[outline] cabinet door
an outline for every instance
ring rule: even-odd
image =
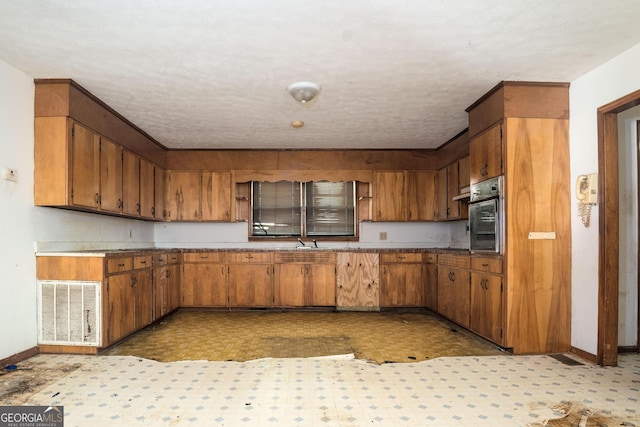
[[[436,207],[436,220],[447,220],[448,198],[447,169],[443,168],[437,171],[435,183],[437,196]]]
[[[374,310],[378,310],[380,305],[379,284],[379,254],[375,253],[354,253],[342,252],[337,254],[336,279],[336,304],[339,309]]]
[[[165,202],[166,170],[156,165],[154,168],[154,184],[155,188],[154,195],[155,199],[154,204],[154,218],[157,220],[166,220],[166,209]]]
[[[392,264],[382,264],[380,305],[384,307],[403,306],[424,306],[422,274],[422,265],[410,263],[394,263]]]
[[[471,304],[470,329],[476,332],[480,335],[500,345],[502,336],[502,280],[501,276],[472,272],[471,275]]]
[[[204,221],[231,221],[231,181],[230,172],[207,172],[202,174],[201,205],[202,212],[201,219]]]
[[[132,275],[128,273],[110,276],[108,280],[108,329],[107,327],[108,342],[112,343],[125,336],[130,332],[135,329],[135,304],[133,286]]]
[[[273,265],[269,264],[234,264],[229,266],[229,274],[228,278],[229,288],[229,306],[252,307],[268,307],[273,305]]]
[[[135,154],[127,150],[123,150],[123,207],[122,212],[127,215],[138,216],[140,212],[140,158]]]
[[[436,206],[435,171],[411,171],[407,173],[407,221],[430,221],[435,219],[436,213]]]
[[[226,280],[226,264],[208,263],[200,263],[196,264],[183,264],[182,291],[182,306],[205,307],[226,306],[228,302]]]
[[[167,215],[167,219],[174,221],[198,221],[200,218],[200,199],[201,177],[200,172],[188,171],[170,171],[167,175],[167,195],[166,199]]]
[[[166,293],[167,297],[167,314],[178,308],[180,304],[180,272],[179,265],[171,265],[167,267],[167,275],[168,277]],[[221,274],[221,279],[224,283],[224,285],[218,285],[216,288],[222,287],[224,290],[226,300],[226,284],[224,270]]]
[[[459,194],[466,192],[462,190],[467,190],[470,185],[470,165],[469,160],[471,157],[467,156],[458,160],[458,176],[459,186]]]
[[[275,265],[275,270],[277,278],[274,293],[274,304],[278,306],[287,306],[300,307],[305,305],[305,280],[308,270],[308,264],[286,263]]]
[[[437,287],[438,309],[438,313],[468,329],[469,323],[470,301],[470,272],[467,270],[442,266],[438,266],[438,283]]]
[[[140,216],[144,218],[151,219],[155,218],[155,177],[154,164],[148,160],[140,158]]]
[[[375,192],[374,196],[375,210],[375,221],[402,221],[406,220],[406,202],[405,175],[403,171],[397,172],[379,172],[375,174]]]
[[[470,141],[470,183],[474,184],[503,174],[502,167],[502,124],[500,123],[490,128]]]
[[[305,304],[309,306],[336,306],[336,268],[335,264],[324,264],[305,264]]]
[[[122,212],[122,193],[123,189],[122,184],[122,147],[105,138],[101,138],[100,147],[100,167],[101,175],[100,184],[101,202],[100,206],[101,210],[118,213]]]
[[[446,167],[447,177],[447,218],[451,219],[460,218],[460,202],[454,200],[451,198],[459,194],[459,163],[456,161]]]
[[[438,304],[437,282],[438,284],[438,268],[436,264],[425,264],[425,306],[431,310],[437,311],[438,307],[437,302]]]
[[[72,129],[72,139],[71,182],[72,205],[77,206],[95,209],[99,208],[100,202],[100,137],[87,128],[75,122]]]
[[[168,273],[168,267],[166,267],[154,268],[153,287],[154,291],[153,292],[154,296],[153,298],[154,304],[154,321],[164,316],[168,310],[167,303]]]
[[[153,319],[153,294],[151,276],[151,269],[145,269],[131,273],[131,281],[133,290],[135,305],[135,317],[134,330],[139,329],[151,323]]]

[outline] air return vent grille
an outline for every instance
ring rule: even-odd
[[[100,332],[101,328],[101,299],[100,294],[101,282],[65,281],[38,281],[39,319],[39,344],[76,345],[99,346],[101,342]]]

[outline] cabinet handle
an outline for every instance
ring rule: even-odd
[[[131,279],[131,287],[135,287],[137,284],[137,278],[133,277]]]
[[[305,271],[304,266],[301,266],[300,269],[300,273],[303,277],[305,275]]]
[[[118,265],[119,267],[123,267],[126,265],[123,263],[119,263]]]
[[[451,272],[451,281],[455,281],[455,272]]]
[[[490,265],[487,263],[483,263],[482,265],[483,267],[487,267]]]
[[[171,270],[166,270],[166,278],[170,278],[172,273]]]
[[[152,207],[151,210],[151,214],[155,216],[155,207]]]
[[[146,260],[144,261],[140,261],[141,264],[146,265]]]
[[[118,208],[121,209],[123,208],[123,203],[122,199],[119,199],[118,202]]]
[[[137,203],[136,206],[136,212],[139,213],[140,213],[140,203]]]
[[[402,255],[398,255],[397,258],[397,259],[402,260],[406,259],[404,258],[406,257]]]
[[[99,194],[97,193],[95,193],[95,203],[98,204],[100,199],[99,198]]]

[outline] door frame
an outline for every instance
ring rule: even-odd
[[[603,366],[616,366],[618,350],[618,310],[619,288],[619,202],[618,139],[617,114],[625,110],[640,105],[640,89],[601,107],[597,111],[598,134],[599,204],[600,202],[599,215],[598,305],[598,336],[596,362]]]

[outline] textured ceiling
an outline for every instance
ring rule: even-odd
[[[224,1],[205,0],[1,0],[0,5],[0,58],[36,78],[72,78],[168,148],[246,149],[436,148],[467,126],[466,108],[501,80],[550,81],[569,82],[640,42],[640,1],[636,0],[481,0],[376,0],[272,1],[248,0]],[[312,106],[299,105],[286,92],[287,85],[300,79],[320,83],[323,92]],[[293,129],[290,124],[294,119],[306,122],[302,129]]]

